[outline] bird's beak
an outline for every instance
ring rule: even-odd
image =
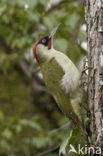
[[[62,23],[58,24],[51,32],[50,31],[49,38],[52,38],[56,33],[61,24]]]

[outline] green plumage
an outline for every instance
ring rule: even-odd
[[[81,125],[82,121],[80,108],[81,98],[82,98],[81,93],[79,86],[79,82],[80,74],[78,70],[69,58],[65,55],[64,54],[53,49],[50,52],[49,50],[45,48],[44,50],[39,44],[39,47],[37,49],[37,56],[40,63],[40,67],[42,72],[45,83],[49,91],[54,98],[59,107],[65,115],[69,117],[75,124],[80,125]],[[66,80],[68,84],[64,84],[64,88],[61,84],[63,77],[66,74],[68,74],[67,79],[70,79],[70,81]],[[65,86],[66,85],[68,85],[68,92],[66,92]],[[67,67],[64,66],[66,65]],[[69,87],[70,86],[72,87]]]

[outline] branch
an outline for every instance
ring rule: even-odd
[[[44,16],[49,13],[60,8],[63,4],[72,2],[73,1],[77,1],[75,0],[63,0],[61,1],[61,0],[56,3],[52,4],[51,3],[51,7],[47,9],[43,15]]]
[[[67,130],[70,126],[72,122],[73,121],[69,121],[69,122],[56,129],[50,131],[49,134],[52,135],[57,132],[63,130]]]
[[[39,156],[46,156],[47,154],[52,152],[58,149],[59,147],[59,145],[52,147],[49,149],[45,151],[38,154],[36,155]]]

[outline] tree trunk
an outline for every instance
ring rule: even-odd
[[[91,134],[90,136],[92,144],[96,147],[99,146],[102,150],[102,154],[98,154],[103,156],[103,0],[85,0],[86,2],[85,12],[86,16],[87,28],[88,49],[88,65],[89,69],[88,74],[88,108],[90,112],[90,130]]]

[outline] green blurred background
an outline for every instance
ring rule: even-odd
[[[84,9],[82,0],[16,0],[0,0],[0,156],[59,156],[59,147],[62,143],[62,147],[64,147],[63,142],[70,135],[71,130],[58,130],[57,128],[68,122],[68,120],[60,111],[52,97],[49,94],[42,79],[42,75],[38,66],[32,54],[32,48],[34,44],[38,38],[47,34],[59,23],[63,23],[62,24],[55,37],[54,46],[57,50],[60,50],[66,53],[74,63],[77,63],[85,53],[84,47],[86,39],[85,30]],[[78,129],[74,129],[72,136],[69,142],[75,145],[78,140],[83,142]]]

